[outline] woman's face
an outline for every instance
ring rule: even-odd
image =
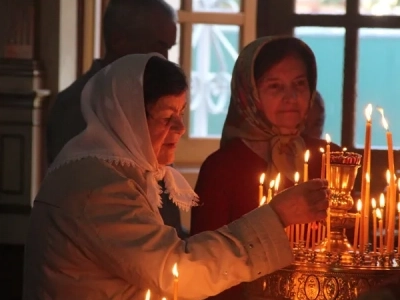
[[[166,96],[161,98],[155,103],[146,108],[148,116],[147,119],[148,127],[153,148],[159,164],[162,165],[168,165],[174,162],[175,152],[178,142],[185,131],[185,127],[183,121],[183,115],[186,104],[186,91],[178,96]]]
[[[257,83],[258,94],[265,114],[268,120],[279,129],[281,134],[293,134],[297,132],[297,126],[305,119],[308,109],[311,94],[307,74],[307,69],[306,65],[302,59],[294,54],[286,57],[266,71]]]

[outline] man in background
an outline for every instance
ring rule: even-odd
[[[104,67],[117,59],[129,54],[157,52],[168,58],[168,50],[176,43],[177,24],[176,13],[172,7],[163,0],[110,0],[104,15],[102,32],[106,50],[103,58],[94,60],[90,69],[67,88],[58,94],[49,116],[47,128],[47,154],[48,164],[52,163],[66,143],[85,129],[86,125],[81,112],[80,101],[82,90],[91,77]],[[165,224],[175,228],[182,239],[188,235],[183,231],[180,221],[180,215],[178,207],[168,199],[168,195],[163,193],[163,205],[160,212]],[[160,185],[164,188],[164,183],[160,181]]]
[[[81,113],[80,102],[81,93],[88,80],[101,69],[117,59],[129,54],[157,52],[168,58],[168,50],[176,43],[176,13],[164,0],[110,0],[104,15],[102,31],[106,50],[103,58],[94,60],[90,69],[67,88],[58,94],[49,116],[47,128],[47,153],[48,163],[51,164],[60,151],[67,142],[85,129],[86,125]]]

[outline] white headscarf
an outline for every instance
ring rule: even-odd
[[[93,157],[113,163],[123,165],[134,166],[144,173],[147,183],[147,196],[154,208],[162,205],[161,195],[162,191],[157,181],[164,179],[166,189],[175,204],[182,209],[187,210],[198,203],[198,197],[183,176],[173,168],[159,165],[152,146],[146,118],[143,91],[143,76],[146,65],[149,59],[154,56],[164,57],[155,53],[149,54],[136,54],[126,56],[114,62],[101,70],[89,80],[82,92],[81,99],[81,108],[87,127],[83,132],[68,142],[64,147],[48,170],[48,174],[67,163],[89,157]]]

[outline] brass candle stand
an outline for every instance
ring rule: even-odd
[[[331,179],[329,184],[331,189],[330,204],[330,216],[331,226],[330,239],[326,238],[316,245],[313,250],[302,241],[295,243],[293,251],[295,262],[290,266],[252,282],[246,284],[246,299],[301,300],[350,300],[355,299],[362,293],[380,284],[392,276],[400,275],[400,257],[398,253],[380,252],[376,253],[370,252],[369,245],[359,251],[353,247],[346,237],[346,231],[354,228],[356,214],[348,211],[355,205],[351,194],[360,164],[361,156],[355,153],[332,152],[331,157],[330,175]],[[330,242],[330,251],[327,250]]]

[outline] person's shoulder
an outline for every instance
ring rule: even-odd
[[[245,145],[241,139],[233,139],[228,142],[220,148],[208,156],[205,162],[209,162],[222,163],[227,162],[232,163],[231,159],[234,158],[238,159],[237,158],[246,150],[246,146]]]
[[[80,103],[80,98],[82,91],[87,83],[96,73],[102,69],[102,63],[99,59],[93,62],[93,63],[90,69],[82,75],[80,76],[67,87],[63,90],[58,93],[57,96],[56,103],[62,104],[70,102],[75,100],[75,102]]]

